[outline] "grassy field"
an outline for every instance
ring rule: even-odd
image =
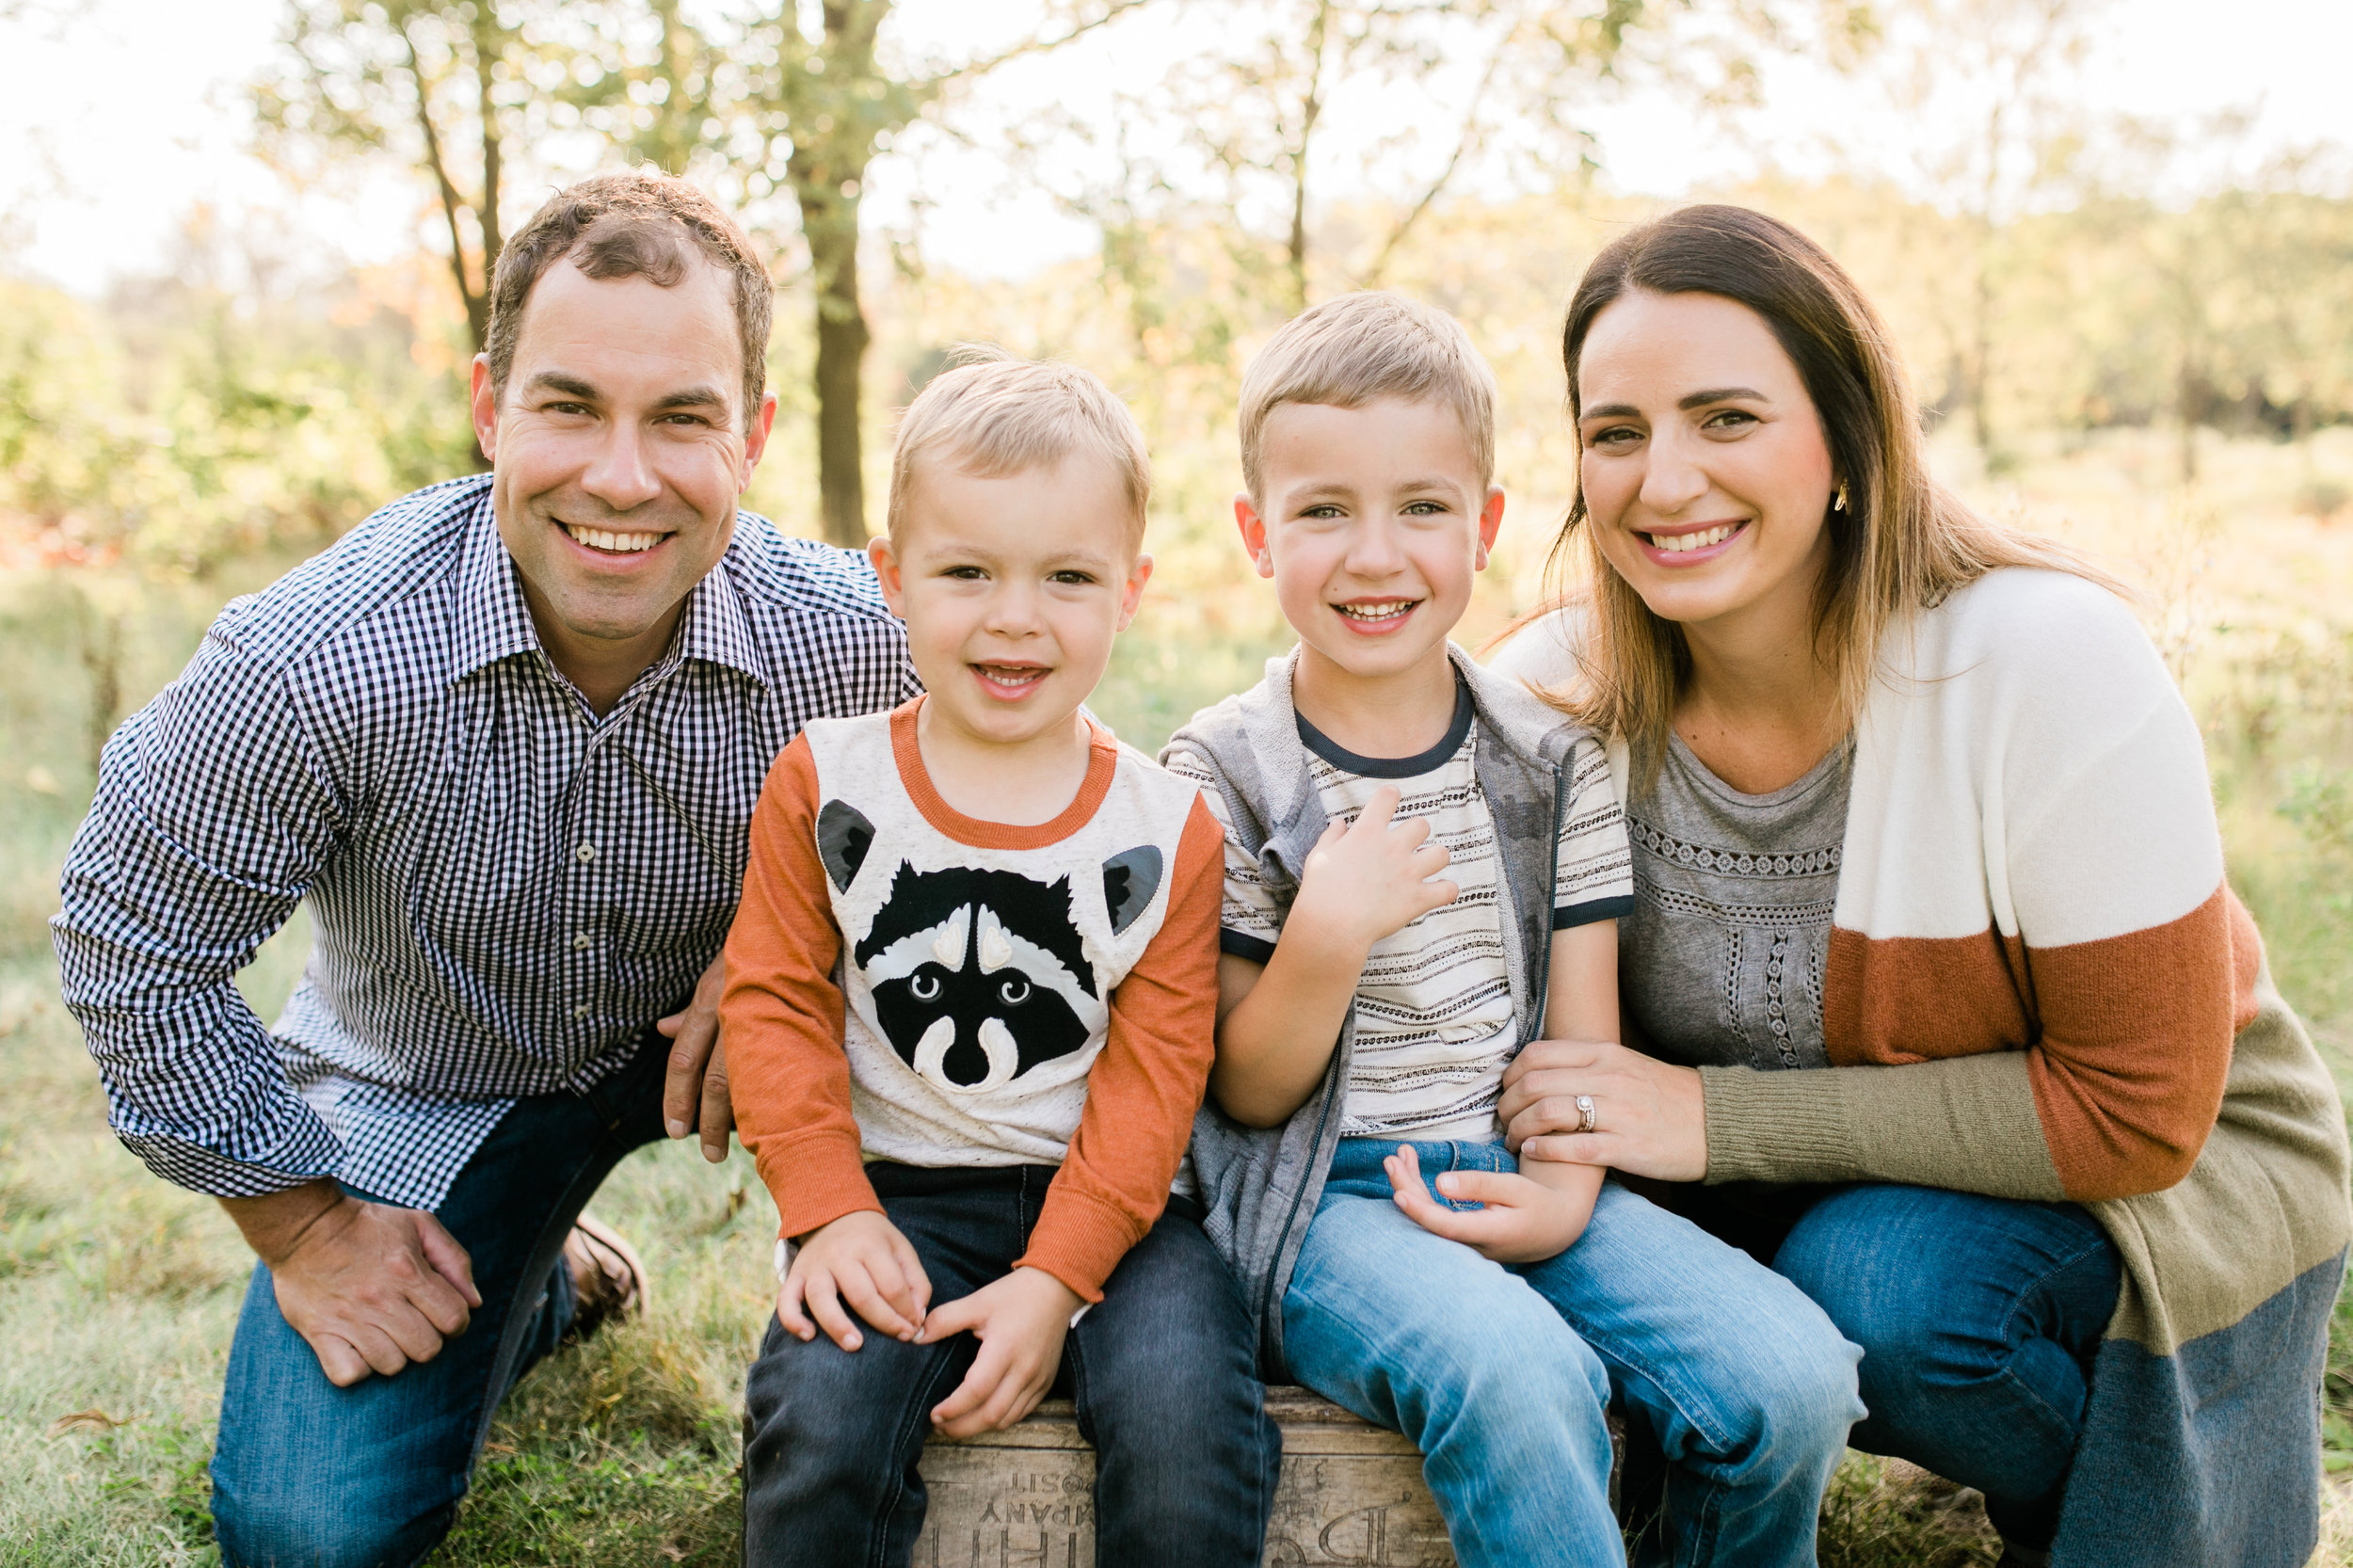
[[[221,600],[268,580],[284,562],[252,562],[201,584],[139,583],[88,571],[0,577],[0,1564],[213,1563],[204,1479],[230,1334],[250,1259],[216,1206],[152,1179],[106,1133],[101,1092],[57,995],[45,931],[59,857],[89,794],[96,706],[127,712],[179,667]],[[2295,511],[2301,464],[2280,447],[2214,442],[2198,493],[2171,489],[2166,443],[2127,435],[2035,456],[2000,487],[1978,482],[1957,453],[1948,466],[1980,503],[2095,550],[2143,590],[2148,618],[2205,722],[2234,881],[2262,921],[2282,987],[2305,1011],[2345,1082],[2353,1078],[2353,518],[2333,524]],[[765,1309],[772,1208],[743,1156],[713,1171],[686,1147],[662,1147],[626,1162],[597,1208],[639,1242],[658,1275],[659,1312],[536,1371],[505,1410],[441,1565],[733,1563],[740,1377]],[[1277,642],[1270,607],[1204,525],[1178,532],[1172,565],[1096,700],[1102,712],[1138,743],[1153,744],[1196,705],[1248,682]],[[1823,1560],[1832,1568],[1991,1564],[1994,1548],[1975,1498],[1909,1468],[1854,1457],[1824,1509]],[[1490,628],[1540,594],[1541,510],[1524,512],[1475,618]],[[2340,1307],[2340,1351],[2329,1386],[2331,1467],[2353,1469],[2353,1309]],[[308,939],[299,918],[240,980],[265,1017],[293,984]],[[2337,1510],[2318,1562],[2353,1562],[2353,1507]],[[2353,432],[2327,432],[2315,461],[2353,476]]]

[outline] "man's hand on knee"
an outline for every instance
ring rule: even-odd
[[[390,1375],[437,1355],[446,1339],[463,1332],[481,1299],[472,1281],[470,1256],[428,1212],[365,1202],[323,1180],[263,1198],[221,1200],[249,1242],[270,1268],[280,1315],[311,1346],[330,1383],[348,1387],[373,1373]]]
[[[704,1157],[714,1164],[725,1160],[734,1123],[719,1034],[718,1009],[725,984],[724,957],[713,960],[699,978],[693,998],[683,1010],[658,1020],[655,1028],[673,1042],[665,1074],[663,1112],[668,1136],[680,1139],[699,1128]]]

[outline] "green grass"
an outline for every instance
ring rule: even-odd
[[[98,574],[0,576],[0,1565],[212,1564],[205,1478],[227,1350],[251,1258],[216,1205],[152,1179],[105,1131],[104,1098],[57,992],[44,928],[60,857],[88,797],[94,671],[83,656],[117,614],[123,628],[113,672],[124,709],[145,698],[186,660],[210,612],[230,594],[265,583],[284,563],[257,560],[205,583],[157,585]],[[741,1152],[715,1171],[686,1147],[664,1145],[625,1161],[596,1208],[638,1242],[655,1274],[655,1311],[535,1370],[507,1404],[438,1568],[735,1562],[740,1380],[766,1308],[773,1208]],[[2305,1009],[2345,1081],[2353,1077],[2353,624],[2299,625],[2298,631],[2216,640],[2190,683],[2209,737],[2234,881],[2258,916],[2281,987]],[[1095,707],[1126,739],[1150,749],[1196,708],[1253,681],[1281,640],[1261,598],[1178,593],[1160,586],[1121,648]],[[1997,1548],[1977,1498],[1911,1466],[1852,1455],[1823,1509],[1825,1568],[1991,1565]],[[2328,1464],[2353,1483],[2353,1297],[2339,1305],[2327,1389]],[[292,984],[308,941],[299,917],[240,980],[266,1017]],[[2353,1518],[2338,1517],[2318,1561],[2353,1563]]]

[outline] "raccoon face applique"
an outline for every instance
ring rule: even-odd
[[[969,1095],[1000,1088],[1036,1067],[1084,1048],[1104,1011],[1099,983],[1073,913],[1070,877],[1048,883],[1009,871],[962,867],[920,872],[903,859],[853,958],[867,979],[878,1025],[893,1051],[925,1080],[952,1095]],[[1151,904],[1163,870],[1160,850],[1149,844],[1116,855],[1101,866],[1106,909],[1114,936],[1127,931]],[[819,855],[837,888],[845,891],[860,874],[875,834],[857,809],[838,800],[825,803],[816,824]]]
[[[1071,916],[1068,878],[1048,885],[1011,872],[961,868],[920,873],[903,862],[884,904],[854,953],[871,986],[877,1021],[895,1052],[922,1078],[952,1094],[976,1093],[1004,1086],[1031,1068],[1082,1048],[1092,1033],[1079,1009],[1096,999],[1096,983]]]

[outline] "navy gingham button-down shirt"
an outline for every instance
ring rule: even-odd
[[[742,513],[730,549],[689,596],[672,645],[601,720],[542,651],[480,475],[435,486],[396,502],[264,592],[227,605],[186,670],[108,743],[91,811],[69,852],[54,929],[66,1000],[85,1029],[120,1140],[167,1180],[218,1196],[258,1195],[327,1176],[391,1202],[432,1208],[516,1096],[585,1089],[631,1057],[652,1020],[680,1006],[721,947],[740,896],[749,816],[772,759],[809,719],[889,709],[916,691],[902,629],[856,553],[783,536],[764,519]],[[231,978],[306,899],[316,935],[306,972],[273,1030],[245,1005]]]

